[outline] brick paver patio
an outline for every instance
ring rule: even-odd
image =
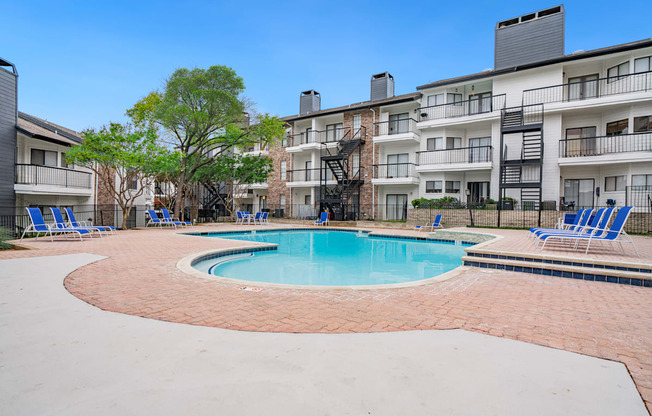
[[[89,241],[28,241],[28,245],[38,249],[0,252],[0,259],[85,252],[109,257],[76,270],[65,279],[64,285],[73,295],[104,310],[175,322],[248,331],[341,333],[460,328],[623,362],[629,370],[649,410],[652,406],[652,289],[614,284],[500,271],[468,268],[451,280],[406,288],[363,290],[310,290],[267,287],[258,292],[241,290],[241,284],[196,278],[183,273],[176,268],[176,262],[186,255],[201,251],[255,243],[182,235],[172,230],[151,229],[120,231],[117,235]],[[496,249],[517,249],[526,232],[509,230],[483,230],[490,233],[503,234],[506,238],[496,243]],[[642,257],[630,259],[638,263],[652,260],[652,238],[635,237]],[[193,228],[198,231],[235,229],[233,224]],[[388,233],[409,234],[413,232],[402,230],[381,230]]]

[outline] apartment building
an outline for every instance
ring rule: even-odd
[[[412,199],[450,197],[462,202],[483,204],[490,199],[512,198],[517,207],[525,209],[559,209],[563,206],[581,207],[602,206],[613,201],[619,206],[634,205],[641,210],[652,210],[652,38],[599,49],[564,54],[565,9],[558,6],[496,23],[494,69],[417,86],[417,93],[394,96],[393,77],[387,73],[372,76],[370,101],[324,110],[320,108],[320,96],[314,89],[300,93],[300,114],[285,118],[290,127],[285,143],[270,150],[275,170],[268,183],[270,205],[287,207],[286,215],[306,217],[325,207],[347,206],[340,218],[406,219]],[[332,190],[336,190],[340,198],[333,198]],[[356,150],[347,153],[347,146]]]

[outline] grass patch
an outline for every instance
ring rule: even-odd
[[[7,243],[7,241],[13,240],[13,236],[11,232],[6,228],[2,227],[0,227],[0,250],[7,250],[12,249],[15,247],[11,244]]]

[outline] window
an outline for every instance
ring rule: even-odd
[[[652,131],[652,116],[642,116],[640,117],[635,117],[634,120],[634,132],[641,132]]]
[[[624,120],[615,121],[607,124],[607,136],[617,135],[622,134],[628,134],[628,119],[622,119]]]
[[[352,175],[355,176],[359,175],[360,167],[360,154],[356,153],[352,155]]]
[[[459,181],[446,181],[446,193],[459,193],[460,191],[461,186],[461,182]]]
[[[353,116],[353,129],[354,137],[356,138],[360,137],[361,121],[361,115],[357,114]]]
[[[564,182],[564,200],[568,203],[573,202],[576,209],[581,208],[593,208],[594,201],[593,196],[595,191],[594,186],[594,179],[566,179]]]
[[[327,142],[331,142],[338,141],[342,139],[343,125],[342,123],[335,123],[337,124],[332,124],[326,125],[326,140]]]
[[[469,163],[487,162],[491,160],[491,137],[486,137],[482,138],[469,138]]]
[[[312,128],[306,128],[305,133],[305,143],[313,143],[314,141],[314,133]]]
[[[128,189],[131,190],[137,190],[138,186],[138,176],[137,174],[133,174],[128,176]]]
[[[306,162],[305,163],[305,180],[307,181],[311,181],[312,179],[312,161],[308,161]]]
[[[426,193],[442,193],[442,181],[426,181]]]
[[[632,175],[632,187],[652,187],[652,174],[640,174],[638,175]]]
[[[605,192],[624,191],[625,189],[626,177],[624,175],[620,176],[615,176],[605,177]]]
[[[36,165],[57,167],[57,152],[38,149],[31,149],[31,164]]]
[[[280,179],[282,180],[286,180],[287,174],[286,170],[287,164],[287,162],[285,161],[281,161],[280,164]]]
[[[60,167],[64,168],[68,168],[68,165],[66,159],[66,153],[61,152],[60,157]]]
[[[311,195],[305,195],[304,200],[305,205],[310,205],[311,203]]]
[[[608,79],[607,80],[607,84],[618,80],[622,76],[629,74],[629,61],[626,62],[622,63],[613,67],[609,68],[607,72]]]
[[[428,138],[427,141],[427,150],[443,150],[443,138]]]
[[[288,144],[288,140],[289,132],[286,130],[282,136],[281,145],[282,147],[286,147]]]
[[[283,208],[285,207],[286,203],[286,198],[285,194],[280,194],[280,207]]]
[[[446,102],[447,104],[454,103],[457,105],[462,105],[461,100],[462,102],[462,94],[452,93],[448,93]]]
[[[638,73],[647,72],[651,70],[652,70],[652,56],[648,56],[648,57],[639,58],[634,60],[634,73]]]
[[[445,104],[445,96],[442,92],[442,94],[437,94],[428,96],[427,99],[427,106],[432,106]]]

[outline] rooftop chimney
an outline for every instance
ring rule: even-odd
[[[394,80],[392,76],[388,72],[384,72],[379,74],[373,75],[371,79],[371,90],[370,97],[371,101],[375,101],[384,99],[389,98],[394,96]]]
[[[497,23],[495,31],[495,48],[494,69],[498,70],[558,58],[564,56],[564,30],[565,14],[563,4],[555,7],[524,15]]]
[[[320,94],[314,90],[309,90],[301,93],[300,98],[300,115],[303,115],[318,111],[320,110]]]

